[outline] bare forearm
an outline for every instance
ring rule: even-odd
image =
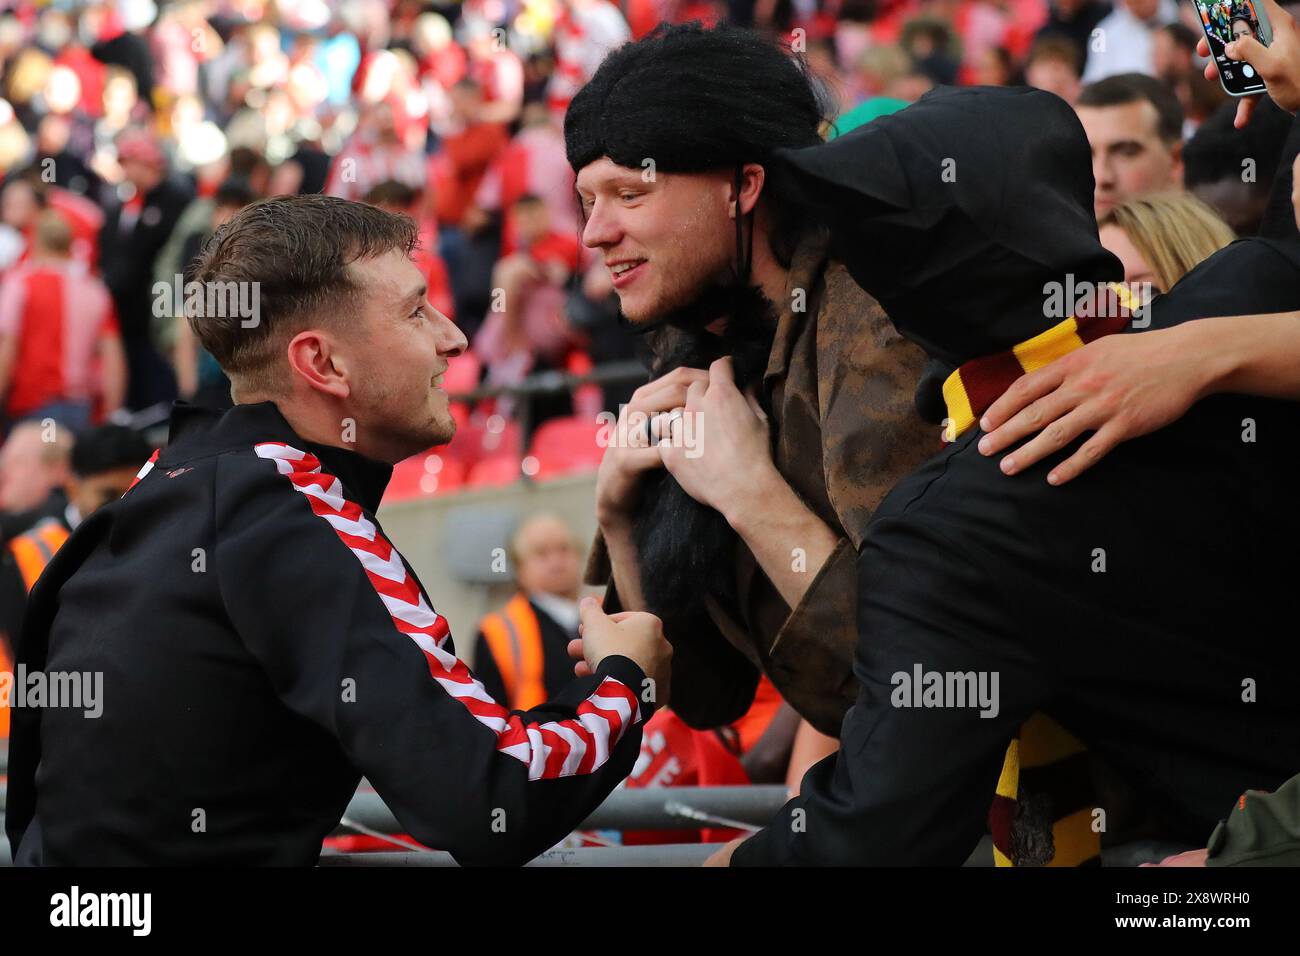
[[[641,587],[639,567],[629,524],[620,520],[601,524],[614,580],[623,610],[635,611],[647,609]]]
[[[1229,392],[1295,400],[1300,400],[1300,311],[1274,314],[1210,318],[1187,323],[1177,328],[1186,336],[1196,353],[1204,356],[1209,378],[1206,394]]]
[[[749,493],[735,501],[725,517],[743,539],[765,574],[791,608],[797,608],[809,586],[839,543],[838,535],[809,509],[779,473],[772,469],[755,480]]]

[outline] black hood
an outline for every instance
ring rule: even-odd
[[[1120,262],[1100,245],[1093,209],[1093,180],[1088,142],[1073,109],[1056,95],[1028,88],[938,88],[900,112],[880,118],[824,145],[776,150],[776,161],[789,165],[806,197],[832,231],[831,254],[845,264],[853,278],[885,307],[898,330],[930,354],[934,379],[969,359],[1005,350],[1064,319],[1046,315],[1044,285],[1050,282],[1120,280],[1123,274]]]

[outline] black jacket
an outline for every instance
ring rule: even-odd
[[[1119,774],[1170,838],[1202,846],[1222,814],[1245,789],[1276,789],[1300,768],[1300,647],[1294,639],[1293,543],[1300,534],[1294,495],[1300,403],[1226,393],[1206,398],[1169,427],[1119,445],[1098,465],[1059,489],[1045,483],[1050,468],[1081,447],[1082,439],[1011,478],[977,448],[980,432],[974,427],[892,489],[872,518],[858,556],[858,700],[843,722],[840,753],[811,768],[796,799],[733,855],[733,863],[961,864],[982,835],[1008,742],[1034,711],[1051,715]],[[847,268],[886,307],[895,326],[946,367],[1003,351],[1053,325],[1044,306],[1048,280],[1114,278],[1119,270],[1097,243],[1087,145],[1074,115],[1055,96],[1029,91],[962,90],[931,94],[912,107],[794,157],[824,206],[833,206]],[[1199,265],[1149,308],[1153,330],[1207,317],[1300,310],[1300,241],[1238,240]],[[918,670],[946,678],[997,679],[997,707],[977,709],[954,694],[931,703],[896,693]],[[1048,807],[1052,819],[1075,811],[1104,826],[1100,806]],[[941,189],[937,172],[952,155],[960,173]],[[855,242],[877,231],[888,243]]]
[[[271,402],[218,412],[180,403],[174,408],[169,445],[126,496],[87,518],[59,552],[34,589],[16,658],[30,670],[103,672],[102,717],[89,720],[80,709],[14,710],[6,827],[18,864],[312,864],[364,773],[412,836],[465,862],[520,863],[553,845],[583,819],[629,772],[640,748],[640,724],[651,708],[639,700],[644,674],[628,658],[609,657],[592,677],[574,680],[554,701],[521,715],[495,704],[457,659],[445,622],[373,516],[392,468],[350,451],[301,441]]]
[[[134,221],[123,222],[124,205],[117,203],[108,208],[100,236],[100,265],[105,281],[113,297],[124,340],[146,338],[153,318],[154,294],[154,262],[170,236],[184,210],[193,198],[193,191],[189,183],[179,178],[166,178],[146,195],[144,204]]]
[[[1219,819],[1244,790],[1276,790],[1300,767],[1300,647],[1294,639],[1293,548],[1300,526],[1293,504],[1300,403],[1224,394],[1202,401],[1171,426],[1120,445],[1095,467],[1060,488],[1048,486],[1045,475],[1081,441],[1011,478],[1000,473],[999,457],[979,454],[977,427],[894,488],[873,519],[859,557],[859,646],[854,669],[863,690],[842,726],[841,755],[816,765],[778,819],[735,852],[733,863],[961,864],[982,834],[1007,742],[1030,713],[1047,712],[1116,769],[1173,839],[1202,847]],[[1155,329],[1188,317],[1223,314],[1233,301],[1260,313],[1300,308],[1300,257],[1290,263],[1261,240],[1244,240],[1210,258],[1152,306]],[[896,677],[919,665],[927,672],[998,674],[1000,707],[987,719],[971,707],[900,708],[892,698]]]

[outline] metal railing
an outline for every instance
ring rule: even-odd
[[[758,828],[769,821],[788,799],[786,788],[778,785],[616,789],[576,830],[692,830],[704,827]],[[363,789],[355,794],[344,815],[345,819],[382,834],[402,833],[404,829],[376,792]],[[337,834],[353,832],[352,828],[341,825]]]
[[[575,829],[579,831],[647,830],[651,831],[698,830],[705,827],[753,830],[767,822],[787,800],[786,789],[780,785],[628,789],[617,790]],[[667,844],[661,845],[557,848],[540,855],[529,866],[694,866],[702,862],[717,846],[701,844]],[[355,794],[335,834],[363,833],[400,834],[404,829],[376,792],[364,787]],[[322,852],[322,866],[456,866],[451,854],[417,847],[408,852],[345,853],[333,849]],[[0,782],[0,826],[3,822],[7,787]],[[12,864],[8,853],[0,848],[0,867]],[[7,750],[0,750],[0,771],[7,766]]]
[[[698,866],[724,844],[671,844],[639,846],[561,848],[549,850],[528,863],[527,867],[631,867]],[[458,865],[449,853],[437,852],[409,853],[366,853],[352,854],[327,851],[322,854],[319,865],[325,867],[340,867],[376,866],[453,867]]]

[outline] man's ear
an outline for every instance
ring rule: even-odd
[[[311,329],[300,332],[292,338],[286,347],[286,355],[291,377],[303,381],[312,389],[339,398],[346,398],[350,395],[349,364],[346,358],[337,348],[337,344],[328,333],[318,329]]]
[[[747,215],[754,209],[758,202],[765,180],[765,168],[759,163],[745,163],[742,168],[740,196],[741,211]],[[734,175],[730,178],[729,201],[729,218],[735,218],[736,200]]]
[[[1183,142],[1174,143],[1171,153],[1173,164],[1171,170],[1171,185],[1181,190],[1184,185],[1184,176],[1185,172],[1183,158]]]

